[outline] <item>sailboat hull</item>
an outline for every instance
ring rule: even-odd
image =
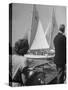
[[[45,60],[46,59],[52,58],[56,55],[46,55],[48,54],[44,55],[33,55],[27,54],[25,55],[24,56],[24,57],[32,59],[41,59]]]

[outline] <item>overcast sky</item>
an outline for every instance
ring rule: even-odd
[[[28,30],[32,29],[31,28],[32,18],[33,5],[29,4],[15,4],[14,2],[12,9],[12,46],[14,46],[15,42],[20,39],[22,39],[27,31]],[[61,24],[65,24],[66,26],[66,8],[62,6],[52,6],[42,5],[38,5],[36,6],[39,14],[40,19],[42,23],[43,29],[44,27],[44,31],[45,31],[49,22],[51,18],[53,7],[55,11],[55,14],[58,26]]]

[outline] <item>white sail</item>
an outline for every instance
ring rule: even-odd
[[[41,49],[45,49],[49,48],[49,46],[45,37],[44,31],[40,20],[39,19],[37,31],[34,39],[31,47],[30,50]]]
[[[29,31],[29,35],[30,39],[29,42],[30,48],[32,44],[35,37],[38,25],[39,17],[38,12],[36,8],[36,5],[33,5],[33,14],[32,19],[31,30]]]
[[[53,42],[55,37],[58,32],[58,27],[55,15],[54,9],[53,8],[52,17],[52,18],[49,24],[45,33],[46,38],[48,43],[50,47],[48,48],[53,49],[54,49],[54,42]]]
[[[51,38],[51,25],[52,23],[50,21],[45,32],[45,36],[49,46],[50,48]]]

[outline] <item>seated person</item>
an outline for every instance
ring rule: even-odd
[[[25,76],[21,73],[23,69],[23,68],[27,66],[27,60],[24,56],[24,54],[26,54],[29,48],[28,41],[29,40],[24,39],[22,40],[20,40],[15,43],[15,48],[14,48],[16,53],[12,55],[12,81],[17,82],[23,84],[25,82],[25,78],[24,80]],[[22,81],[23,79],[23,83]]]

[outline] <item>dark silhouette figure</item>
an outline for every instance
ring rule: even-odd
[[[62,72],[62,74],[59,81],[61,82],[59,83],[63,83],[64,81],[64,73],[66,61],[66,38],[64,34],[65,28],[66,27],[62,24],[61,26],[60,24],[59,32],[56,36],[54,40],[55,50],[55,63],[57,67],[57,70],[60,68]]]

